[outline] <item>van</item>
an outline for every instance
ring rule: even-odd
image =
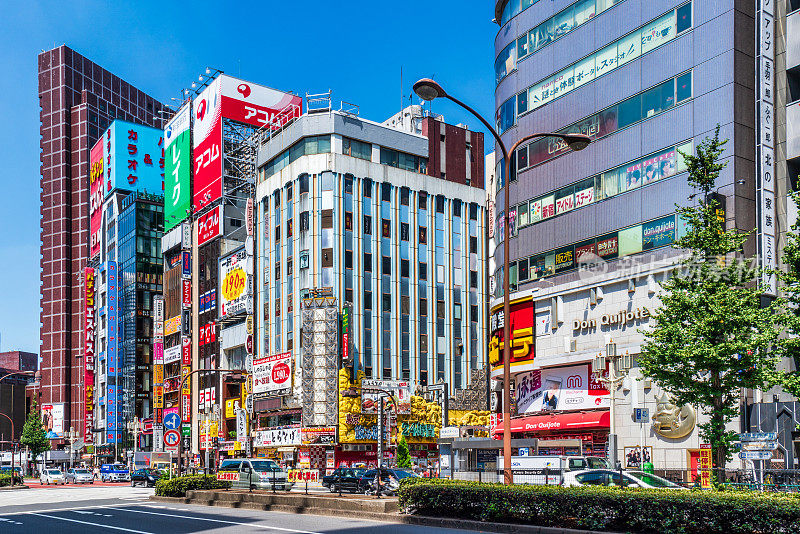
[[[100,468],[100,479],[104,482],[118,482],[125,481],[130,482],[130,474],[128,468],[122,464],[102,464]]]
[[[217,473],[217,479],[231,481],[233,488],[250,490],[255,489],[272,489],[289,491],[292,487],[294,482],[288,481],[287,473],[276,463],[272,460],[261,458],[248,458],[244,459],[229,459],[223,460]]]
[[[609,469],[608,461],[600,457],[541,455],[543,456],[511,456],[512,472],[517,483],[558,485],[563,483],[563,474],[567,472],[594,469]],[[503,456],[497,456],[498,473],[502,473],[504,463]]]

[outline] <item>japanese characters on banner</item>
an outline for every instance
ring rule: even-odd
[[[511,355],[510,362],[512,374],[533,370],[535,347],[535,336],[534,303],[530,296],[522,299],[512,300],[510,304],[510,320],[509,324],[511,341],[510,346]],[[500,378],[503,373],[503,338],[505,321],[503,305],[494,307],[490,320],[491,339],[489,345],[489,360],[492,378]]]
[[[176,316],[166,320],[164,328],[164,335],[167,336],[177,333],[181,327],[181,315]]]
[[[166,125],[164,132],[165,154],[165,185],[164,216],[165,234],[186,218],[191,199],[190,188],[192,157],[191,150],[191,134],[190,130],[192,109],[191,103],[187,103],[178,111]]]
[[[181,344],[166,348],[163,352],[163,361],[164,365],[180,361],[182,360],[182,350],[183,348]]]
[[[265,447],[301,445],[301,426],[294,426],[292,427],[279,428],[257,431],[255,432],[255,436],[253,442],[253,447]]]
[[[220,286],[219,290],[220,298],[220,319],[247,312],[251,307],[251,280],[246,271],[246,252],[244,248],[226,257],[220,259],[219,266],[219,274]]]
[[[164,328],[164,299],[162,295],[157,295],[153,297],[154,319],[154,338],[161,338],[163,342]]]
[[[185,310],[191,308],[191,279],[182,279],[182,306]]]
[[[217,237],[221,235],[223,216],[223,206],[217,206],[207,213],[201,216],[198,220],[198,246],[201,246]]]
[[[192,155],[194,172],[193,210],[197,212],[222,197],[222,175],[223,165],[222,122],[223,118],[251,125],[256,128],[276,129],[302,114],[302,99],[298,96],[278,91],[221,74],[203,90],[193,103],[193,151]]]
[[[756,60],[758,91],[758,100],[756,104],[757,126],[757,192],[759,217],[758,230],[758,249],[761,267],[766,270],[762,276],[762,289],[765,294],[775,296],[777,292],[777,276],[772,272],[777,266],[776,219],[774,178],[775,174],[774,151],[774,112],[775,108],[774,93],[774,0],[760,0],[758,13],[756,18],[758,26],[758,52]]]
[[[107,418],[106,443],[115,443],[121,440],[121,414],[118,409],[121,404],[122,388],[117,386],[117,382],[122,374],[121,363],[121,343],[119,329],[119,287],[118,264],[110,260],[106,265],[107,274],[106,278],[107,302],[107,341],[106,352],[108,383],[106,391],[106,414]]]
[[[90,232],[89,257],[93,257],[100,252],[102,241],[103,204],[104,196],[103,192],[104,174],[104,141],[101,137],[90,151],[90,181],[89,185],[90,197]]]
[[[534,370],[518,375],[516,379],[515,399],[518,414],[531,414],[540,412],[553,411],[584,410],[610,407],[610,393],[603,384],[593,378],[589,364],[578,365]]]
[[[118,119],[112,122],[108,129],[102,135],[103,142],[102,146],[104,161],[103,170],[105,174],[104,179],[103,195],[106,199],[114,189],[146,192],[162,196],[164,189],[164,143],[162,130],[136,124]]]
[[[93,417],[95,352],[94,348],[95,336],[95,272],[93,268],[87,267],[84,274],[85,278],[84,288],[85,294],[85,325],[84,334],[85,338],[84,359],[85,374],[84,421],[84,443],[93,444],[93,433],[92,429],[94,425]]]
[[[378,414],[380,399],[383,399],[385,412],[394,411],[394,405],[386,396],[379,393],[366,391],[367,388],[386,391],[390,392],[397,406],[398,414],[409,414],[411,409],[411,383],[407,381],[375,380],[371,379],[362,379],[362,389],[362,413],[373,414]]]
[[[259,358],[253,358],[253,394],[265,393],[271,395],[285,395],[290,393],[292,384],[291,378],[292,374],[291,365],[291,359],[292,353],[290,351]]]

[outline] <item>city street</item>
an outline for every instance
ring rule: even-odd
[[[418,532],[441,534],[461,531],[327,516],[304,515],[177,504],[152,503],[148,499],[154,490],[118,485],[38,487],[27,490],[7,491],[0,495],[0,531],[10,534],[93,533],[125,532],[136,534],[178,534],[211,531],[217,532],[331,533],[351,534],[376,532],[379,528],[382,534],[408,534]]]

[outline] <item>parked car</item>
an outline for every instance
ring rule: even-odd
[[[59,469],[48,468],[44,469],[40,475],[40,484],[58,484],[65,485],[65,478],[63,472]]]
[[[333,471],[330,475],[326,475],[322,477],[322,485],[329,488],[331,492],[335,493],[339,491],[357,492],[359,488],[359,480],[366,470],[363,468],[352,468],[340,467]]]
[[[257,458],[249,458],[245,459],[235,459],[223,460],[217,473],[217,479],[231,481],[234,488],[248,489],[265,489],[290,490],[294,483],[289,481],[287,472],[272,460]]]
[[[618,471],[603,469],[595,469],[591,470],[576,471],[565,473],[563,486],[587,486],[592,485],[626,487],[633,487],[663,489],[687,489],[661,477],[641,471]]]
[[[146,487],[154,486],[157,480],[161,477],[161,473],[155,469],[143,468],[144,469],[139,469],[133,472],[130,477],[131,481],[131,487],[135,487],[137,485],[142,485]]]
[[[128,468],[122,464],[102,464],[100,470],[100,479],[104,482],[111,482],[130,481],[130,474]]]
[[[394,478],[400,481],[405,478],[420,476],[410,472],[400,469],[381,468],[381,479],[382,483],[389,480],[390,478]],[[364,472],[359,479],[359,483],[357,491],[360,493],[364,493],[370,488],[370,484],[373,482],[378,471],[377,469],[371,469]]]
[[[65,483],[81,484],[86,483],[93,484],[94,478],[92,472],[87,469],[77,468],[72,468],[67,471],[65,478]]]

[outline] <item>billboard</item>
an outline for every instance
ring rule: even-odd
[[[592,377],[590,363],[570,366],[534,370],[518,375],[516,381],[515,397],[518,415],[545,412],[610,408],[610,395],[605,385]]]
[[[95,361],[94,352],[95,328],[95,275],[93,267],[86,267],[84,274],[85,278],[84,282],[85,302],[84,314],[85,320],[84,334],[85,338],[84,353],[84,382],[85,386],[84,401],[84,428],[83,437],[86,444],[93,444],[93,430],[94,424],[93,415],[94,379],[94,365]]]
[[[103,195],[106,199],[114,189],[146,192],[159,195],[164,195],[164,163],[163,150],[164,146],[162,130],[119,120],[113,121],[102,137],[103,162]]]
[[[301,427],[295,426],[256,431],[253,440],[253,447],[297,446],[302,444],[301,435]]]
[[[165,161],[164,188],[165,197],[164,202],[164,232],[168,232],[186,218],[191,202],[190,190],[192,157],[191,148],[191,133],[190,129],[192,108],[191,101],[179,109],[173,117],[166,125],[164,132]]]
[[[370,379],[362,379],[362,388],[366,389],[371,388],[390,392],[397,406],[398,414],[409,414],[411,407],[411,383],[407,381],[375,380]],[[374,414],[378,413],[380,399],[384,398],[384,412],[394,411],[394,405],[386,396],[378,393],[362,391],[362,413]]]
[[[289,394],[291,389],[291,351],[282,353],[270,355],[262,358],[253,358],[253,393],[265,393],[273,395],[282,395]]]
[[[247,124],[256,128],[277,129],[291,119],[300,116],[302,112],[302,101],[301,97],[272,89],[221,74],[203,90],[192,104],[193,121],[193,150],[192,155],[194,176],[192,198],[193,210],[197,212],[222,197],[223,152],[222,137],[222,118]]]
[[[103,187],[105,173],[104,170],[104,139],[100,138],[96,143],[90,152],[90,180],[89,184],[90,200],[90,224],[89,257],[93,257],[100,252],[102,240],[102,232],[103,212],[102,207],[104,198]]]
[[[246,271],[247,254],[243,248],[220,260],[218,274],[220,282],[220,318],[223,318],[247,312],[251,298],[250,277]]]
[[[63,438],[64,434],[64,403],[54,403],[52,404],[43,404],[41,410],[43,424],[48,438],[51,439]]]
[[[531,296],[520,299],[513,299],[510,304],[510,330],[511,370],[512,374],[532,370],[534,361],[535,345],[534,303]],[[503,305],[495,307],[492,311],[490,322],[491,339],[489,345],[489,359],[492,379],[503,375],[503,334],[504,328]]]
[[[223,215],[223,206],[217,206],[217,207],[198,218],[198,246],[201,246],[215,238],[221,235]]]

